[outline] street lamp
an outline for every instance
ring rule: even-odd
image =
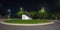
[[[21,12],[23,9],[24,8],[20,8]]]
[[[11,14],[11,10],[9,8],[8,10],[8,18],[10,18]]]

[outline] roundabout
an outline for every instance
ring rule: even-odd
[[[43,23],[31,24],[23,24],[11,23],[4,22],[0,22],[2,24],[9,25],[20,26],[38,26],[45,25],[54,24],[54,22]]]
[[[47,25],[45,25],[41,26],[43,25],[39,26],[41,25],[35,26],[21,26],[19,25],[20,26],[16,25],[10,25],[4,24],[2,24],[7,22],[2,21],[0,23],[0,30],[60,30],[60,21],[54,21],[56,20],[53,21],[54,23]]]

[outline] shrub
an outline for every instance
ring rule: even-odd
[[[39,10],[38,14],[39,12],[39,18],[47,18],[48,16],[48,15],[44,9],[43,7],[41,10]]]
[[[24,14],[26,13],[22,10],[17,12],[17,16],[22,17],[23,13]]]
[[[29,13],[31,18],[35,19],[37,15],[37,12],[32,11],[30,12]]]

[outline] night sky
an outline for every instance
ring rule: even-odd
[[[16,12],[20,10],[19,9],[22,7],[24,10],[31,11],[37,11],[43,7],[45,7],[45,9],[49,12],[59,12],[60,10],[60,0],[0,0],[0,14],[3,15],[7,15],[8,14],[7,10],[8,12],[8,9],[12,9],[11,10],[12,15],[15,15]]]

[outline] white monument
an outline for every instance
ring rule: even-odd
[[[26,15],[22,15],[22,20],[31,20],[31,18]],[[23,8],[20,8],[20,10],[23,10]]]
[[[26,15],[22,15],[22,20],[31,20],[31,18]]]

